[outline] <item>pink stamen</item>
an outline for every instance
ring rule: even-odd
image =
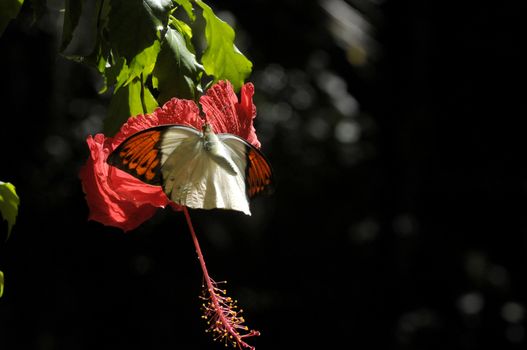
[[[225,282],[216,282],[209,276],[200,246],[191,221],[187,207],[183,207],[183,209],[203,273],[205,285],[201,299],[205,301],[202,307],[204,314],[202,317],[207,320],[209,327],[208,332],[213,332],[214,340],[223,341],[226,345],[229,343],[241,350],[245,348],[252,350],[256,349],[246,343],[242,338],[254,336],[259,336],[260,332],[253,330],[249,330],[247,326],[243,325],[245,321],[241,314],[243,310],[239,309],[235,300],[226,295],[226,290],[218,288],[218,283],[227,283]],[[243,334],[240,331],[248,332]]]

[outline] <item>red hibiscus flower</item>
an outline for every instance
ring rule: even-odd
[[[170,205],[175,209],[179,208],[168,200],[161,187],[147,184],[119,169],[108,165],[106,161],[110,153],[118,147],[125,139],[138,132],[151,127],[169,124],[181,124],[191,126],[200,130],[205,120],[211,125],[216,133],[231,133],[243,138],[256,147],[261,148],[253,126],[256,109],[252,101],[254,87],[250,82],[242,87],[239,101],[229,81],[220,81],[209,89],[199,100],[205,116],[201,117],[198,106],[192,101],[174,98],[152,113],[129,118],[114,137],[107,137],[102,134],[87,137],[87,141],[90,151],[90,157],[79,173],[90,211],[89,219],[120,228],[126,231],[132,230],[154,215],[156,210]]]

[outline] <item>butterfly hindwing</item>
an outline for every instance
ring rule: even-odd
[[[269,163],[261,152],[253,146],[244,140],[232,134],[218,134],[219,138],[230,151],[234,162],[240,165],[245,177],[246,188],[246,192],[249,198],[272,191],[273,185],[273,174]]]
[[[245,163],[233,164],[229,150],[214,152],[206,148],[204,139],[201,133],[182,130],[176,130],[170,129],[163,135],[162,148],[167,155],[162,164],[161,168],[163,180],[164,191],[173,202],[192,208],[208,209],[219,208],[241,211],[250,216],[250,209],[246,193],[245,176]],[[186,137],[180,133],[188,132]]]
[[[272,170],[268,162],[263,155],[263,154],[254,148],[251,148],[248,152],[249,166],[247,170],[247,177],[249,198],[259,194],[264,194],[272,191],[273,179]]]

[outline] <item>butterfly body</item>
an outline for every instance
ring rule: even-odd
[[[233,175],[239,175],[237,168],[228,154],[225,147],[222,143],[219,138],[212,130],[209,124],[205,124],[203,127],[203,145],[206,151],[209,153],[210,157],[226,170]]]
[[[201,131],[187,126],[177,125],[167,125],[144,130],[125,140],[108,158],[108,163],[129,173],[147,183],[162,186],[165,193],[175,203],[193,208],[211,209],[220,208],[240,211],[250,215],[249,198],[270,188],[272,184],[272,171],[263,154],[244,140],[232,134],[215,134],[209,124],[205,124]]]

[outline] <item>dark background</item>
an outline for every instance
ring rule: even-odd
[[[238,45],[254,63],[255,102],[259,113],[255,123],[265,153],[274,167],[277,185],[275,195],[253,201],[253,217],[224,211],[191,211],[212,278],[228,281],[228,293],[241,304],[249,327],[260,330],[263,335],[250,341],[258,349],[300,349],[310,345],[325,349],[524,349],[527,343],[525,331],[527,232],[524,82],[521,78],[524,10],[507,2],[450,4],[419,1],[242,1],[227,0],[210,3],[218,14],[235,25]],[[2,151],[0,180],[14,183],[22,202],[11,238],[0,246],[0,268],[6,275],[6,292],[0,302],[0,349],[221,349],[223,345],[212,342],[200,317],[201,272],[183,214],[161,209],[154,218],[128,234],[87,220],[88,211],[77,174],[88,155],[85,136],[100,132],[109,97],[96,93],[101,83],[95,72],[56,54],[60,31],[60,1],[50,1],[43,17],[32,25],[27,0],[19,20],[12,22],[0,39],[0,66],[2,77],[0,142]]]

